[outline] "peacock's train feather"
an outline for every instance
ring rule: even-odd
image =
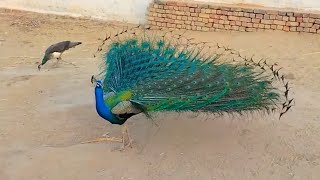
[[[126,29],[112,37],[108,35],[103,43],[108,49],[105,54],[99,77],[103,83],[103,92],[110,95],[105,95],[105,102],[113,114],[134,113],[142,112],[146,114],[152,112],[169,111],[184,112],[182,111],[222,113],[239,113],[255,111],[271,112],[279,108],[281,116],[290,109],[293,100],[288,98],[289,87],[283,76],[280,76],[275,64],[269,66],[265,60],[261,60],[257,63],[250,59],[242,56],[234,50],[217,45],[211,47],[206,43],[196,43],[180,34],[175,34],[171,31],[160,33],[150,28],[138,28]],[[280,82],[284,88],[284,93],[275,83]],[[102,51],[102,45],[97,51]]]

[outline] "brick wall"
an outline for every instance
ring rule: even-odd
[[[282,9],[247,8],[228,5],[223,5],[205,4],[193,2],[188,3],[184,2],[164,1],[155,0],[150,6],[148,10],[148,24],[155,26],[172,28],[177,29],[183,29],[205,31],[227,30],[244,31],[252,32],[261,29],[277,30],[297,32],[317,33],[320,34],[320,13],[297,12],[291,11],[286,11]]]

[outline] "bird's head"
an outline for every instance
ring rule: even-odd
[[[94,74],[91,78],[91,83],[94,84],[95,84],[95,88],[101,88],[102,89],[103,88],[103,84],[102,81],[98,80],[94,77]]]

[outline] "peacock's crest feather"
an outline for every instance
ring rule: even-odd
[[[257,63],[251,58],[244,57],[237,52],[231,49],[217,45],[213,46],[209,46],[207,42],[199,43],[194,42],[180,34],[175,34],[171,31],[160,34],[150,28],[142,28],[138,27],[124,30],[113,37],[107,36],[103,43],[107,45],[108,50],[104,55],[104,60],[101,69],[100,78],[103,79],[104,93],[112,92],[115,94],[106,98],[106,102],[111,108],[121,102],[128,101],[145,112],[170,111],[191,111],[195,112],[232,113],[242,113],[243,111],[264,110],[270,112],[278,108],[280,109],[280,118],[292,105],[292,99],[288,98],[289,87],[283,76],[279,75],[279,70],[275,70],[276,64],[268,65],[266,61],[261,60]],[[274,84],[279,81],[284,88],[284,92]],[[99,51],[103,51],[100,46]]]

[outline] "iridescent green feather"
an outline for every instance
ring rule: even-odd
[[[270,78],[256,71],[253,67],[240,64],[236,64],[218,63],[219,58],[219,54],[213,52],[208,58],[203,58],[196,48],[179,48],[178,44],[172,43],[161,38],[136,38],[132,37],[121,41],[114,41],[110,46],[105,56],[104,77],[104,91],[117,93],[130,92],[130,101],[142,108],[146,112],[169,111],[190,111],[215,112],[219,113],[226,112],[238,112],[256,110],[270,109],[274,107],[276,102],[280,101],[280,93],[277,89],[273,87]],[[118,94],[117,99],[108,99],[106,103],[113,106],[121,99]]]

